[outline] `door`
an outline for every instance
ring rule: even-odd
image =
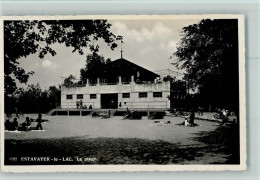
[[[101,94],[101,108],[104,109],[117,109],[118,107],[118,94],[116,93],[112,94]]]

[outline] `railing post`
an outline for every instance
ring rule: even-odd
[[[151,116],[150,115],[150,111],[148,109],[147,113],[147,117]]]
[[[118,76],[118,82],[119,80],[118,84],[122,84],[122,81],[121,76]]]
[[[131,83],[134,83],[134,75],[131,75]]]

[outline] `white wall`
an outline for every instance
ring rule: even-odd
[[[87,85],[83,87],[73,87],[67,88],[63,86],[61,90],[61,108],[76,108],[76,102],[80,99],[77,99],[77,94],[83,94],[83,105],[89,106],[91,104],[93,108],[101,108],[101,103],[100,94],[118,93],[118,103],[122,102],[121,103],[121,107],[117,108],[127,108],[125,107],[134,108],[170,108],[170,102],[167,97],[170,93],[170,82],[169,81],[165,82],[157,83],[141,84],[137,84],[133,82],[129,84],[123,84],[119,83],[118,85],[102,85],[98,84],[95,86],[91,86]],[[147,92],[148,94],[147,98],[139,98],[139,92]],[[162,97],[158,97],[154,98],[153,96],[153,92],[162,92]],[[122,98],[122,93],[130,93],[130,98]],[[69,94],[73,95],[73,100],[66,100],[66,95],[70,95]],[[97,99],[90,99],[90,94],[97,94]]]

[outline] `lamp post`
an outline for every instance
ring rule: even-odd
[[[123,36],[119,35],[116,37],[116,40],[120,40],[121,44],[121,60],[123,57],[122,44],[123,42],[124,44],[123,40]]]

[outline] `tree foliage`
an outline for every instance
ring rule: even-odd
[[[177,58],[177,62],[175,64],[178,68],[185,69],[186,71],[184,79],[189,82],[189,88],[197,89],[204,104],[213,104],[216,106],[223,106],[231,108],[234,110],[238,110],[238,69],[238,20],[226,19],[215,20],[205,19],[196,24],[195,24],[182,28],[182,39],[178,45],[177,50],[174,54]]]
[[[69,75],[68,77],[64,79],[64,84],[67,88],[68,87],[75,85],[75,82],[74,82],[76,79],[76,77],[72,75]]]
[[[86,64],[84,69],[83,67],[80,71],[81,77],[81,81],[83,81],[83,83],[86,83],[86,79],[89,78],[93,78],[102,77],[102,73],[104,76],[108,70],[106,65],[110,63],[112,61],[109,58],[105,60],[104,56],[98,54],[94,52],[95,53],[89,54],[86,57]]]
[[[39,111],[43,113],[45,113],[54,108],[56,108],[60,105],[61,89],[59,86],[58,88],[55,86],[50,86],[48,90],[42,90],[39,84],[33,85],[35,84],[32,84],[27,86],[27,88],[18,88],[13,96],[5,96],[6,100],[5,101],[5,112],[9,114],[14,113],[15,108],[17,108],[19,112],[21,111],[24,113],[36,113]]]
[[[89,42],[95,41],[101,38],[110,46],[112,50],[117,46],[115,42],[115,36],[109,29],[111,25],[105,20],[75,20],[71,21],[65,20],[46,20],[42,21],[4,21],[4,63],[5,85],[5,93],[10,94],[14,93],[16,89],[16,85],[15,78],[21,83],[27,83],[29,76],[33,74],[33,71],[29,72],[25,72],[23,68],[19,66],[19,58],[26,57],[37,52],[39,58],[43,58],[48,53],[54,56],[56,53],[51,45],[57,43],[64,43],[68,47],[73,47],[73,52],[78,52],[79,54],[83,54],[83,48],[89,47],[94,52],[98,51],[99,46]]]

